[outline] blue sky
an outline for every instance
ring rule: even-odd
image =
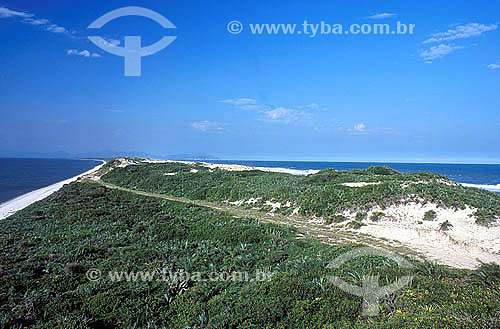
[[[14,0],[0,2],[0,37],[2,44],[0,59],[0,150],[39,152],[64,151],[78,153],[106,150],[147,152],[156,154],[205,153],[228,159],[357,161],[384,161],[500,163],[500,28],[500,1],[355,1],[102,1],[84,0],[46,2]],[[343,24],[344,29],[352,24],[396,23],[415,24],[414,33],[402,35],[256,35],[251,33],[249,24],[301,24],[306,20],[311,23]],[[166,34],[178,37],[173,43],[158,53],[142,58],[142,76],[124,77],[124,59],[101,50],[86,38],[90,35],[99,35],[109,41],[123,46],[124,36],[141,36],[143,45],[153,44]],[[98,31],[87,30],[87,26],[105,13],[125,6],[140,6],[156,11],[171,21],[178,28],[165,30],[154,21],[141,17],[122,17],[110,22]],[[234,20],[240,21],[244,29],[238,34],[228,33],[227,24]]]

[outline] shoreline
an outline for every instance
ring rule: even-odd
[[[65,185],[75,181],[81,177],[87,175],[100,169],[106,162],[103,160],[96,160],[98,161],[102,161],[102,163],[89,170],[85,172],[75,176],[67,179],[36,190],[32,191],[0,204],[0,221],[27,207],[28,206],[49,196],[60,189]]]

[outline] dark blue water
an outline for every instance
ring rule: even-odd
[[[24,159],[0,158],[0,204],[16,197],[32,191],[78,175],[91,169],[102,162],[91,160],[52,159]]]
[[[231,160],[214,160],[205,162],[218,163],[237,164],[255,167],[260,167],[283,168],[299,170],[321,170],[331,168],[338,170],[343,170],[362,169],[377,165],[382,165],[390,167],[401,172],[417,172],[426,171],[444,175],[457,182],[477,185],[479,187],[500,191],[500,164],[445,164],[423,163],[379,163],[375,162],[371,163],[365,162],[317,162],[295,161],[253,161]]]

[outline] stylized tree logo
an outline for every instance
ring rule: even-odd
[[[391,294],[409,284],[414,276],[404,276],[398,279],[394,282],[384,287],[379,287],[379,276],[368,275],[363,278],[362,287],[356,286],[348,283],[336,276],[329,276],[328,280],[344,291],[363,298],[362,316],[377,316],[379,313],[379,301],[383,296]],[[335,260],[328,264],[327,268],[337,269],[343,264],[351,259],[363,256],[380,256],[385,257],[396,262],[400,268],[410,268],[412,265],[400,256],[387,251],[375,249],[368,247],[362,247],[353,250],[338,257]]]
[[[175,40],[176,36],[165,36],[153,45],[141,47],[141,36],[125,36],[125,47],[119,47],[109,43],[99,36],[88,36],[88,39],[103,50],[115,55],[124,57],[125,61],[125,76],[141,76],[141,58],[145,56],[151,55],[162,50]],[[117,9],[107,13],[96,20],[87,27],[90,29],[98,29],[110,21],[120,17],[129,16],[140,16],[152,19],[161,25],[165,29],[170,28],[175,29],[176,27],[165,17],[149,9],[140,7],[130,6]]]

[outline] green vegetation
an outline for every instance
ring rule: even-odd
[[[296,232],[290,228],[260,223],[250,218],[234,218],[210,209],[112,190],[90,183],[73,183],[51,196],[0,222],[2,238],[0,244],[0,327],[7,328],[35,327],[40,328],[288,328],[337,328],[460,327],[474,328],[499,326],[498,315],[500,307],[499,270],[497,265],[485,265],[475,272],[449,270],[440,266],[413,261],[415,277],[410,285],[380,302],[380,316],[366,319],[360,317],[361,298],[346,293],[328,282],[328,275],[337,275],[358,286],[364,275],[378,274],[382,286],[407,273],[386,259],[378,257],[362,257],[354,259],[335,272],[325,268],[328,263],[356,245],[330,247],[314,241],[295,238]],[[204,282],[190,280],[179,282],[113,282],[104,278],[98,281],[89,281],[86,276],[87,270],[96,268],[103,273],[110,271],[154,271],[161,269],[199,271],[205,274],[215,271],[246,271],[252,273],[259,269],[276,273],[270,281],[238,281]]]
[[[363,223],[358,221],[352,221],[348,223],[347,226],[350,227],[354,229],[358,229],[365,225],[367,225]]]
[[[371,216],[370,215],[370,220],[374,221],[378,221],[384,217],[386,215],[382,212],[373,212]]]
[[[437,216],[437,215],[436,211],[432,210],[428,210],[430,211],[427,211],[424,215],[423,219],[429,221],[435,220]]]
[[[446,220],[440,224],[440,230],[443,231],[449,230],[449,229],[454,226],[447,220]]]
[[[357,212],[355,217],[356,219],[356,220],[360,221],[366,219],[367,217],[367,213],[365,212]]]
[[[335,216],[330,216],[326,218],[325,223],[325,224],[329,225],[333,223],[339,223],[343,222],[347,220],[347,217],[346,217],[342,215],[333,215]]]
[[[490,264],[482,263],[480,267],[475,271],[471,273],[471,277],[475,282],[484,286],[491,286],[498,285],[498,280],[500,277],[500,266],[496,264]]]
[[[234,172],[208,169],[200,165],[168,164],[140,164],[111,170],[113,162],[100,169],[105,181],[146,194],[155,192],[177,198],[178,202],[104,187],[96,183],[75,182],[37,203],[0,222],[0,328],[322,328],[495,328],[500,326],[500,265],[484,264],[475,271],[459,270],[406,258],[413,266],[408,270],[383,257],[357,257],[334,270],[325,267],[333,260],[360,245],[338,243],[333,247],[308,238],[291,227],[263,223],[235,212],[227,213],[201,206],[206,201],[215,202],[249,200],[241,205],[249,215],[260,210],[273,211],[266,201],[281,202],[281,207],[273,210],[288,215],[298,208],[303,216],[321,216],[326,224],[347,222],[344,226],[359,230],[373,205],[384,209],[390,205],[408,201],[409,196],[444,206],[462,208],[466,202],[478,208],[479,219],[489,222],[498,219],[500,197],[494,193],[441,183],[444,177],[427,173],[402,174],[384,166],[341,173],[332,169],[304,177],[256,171]],[[382,287],[409,273],[415,277],[410,284],[380,301],[380,315],[369,318],[360,317],[362,298],[347,293],[330,283],[328,276],[338,276],[348,282],[360,286],[365,275],[377,275]],[[111,281],[108,276],[109,271],[144,272],[156,273],[181,270],[206,276],[214,272],[274,273],[271,280],[209,281],[186,277],[176,281],[155,280]],[[353,188],[341,185],[347,182],[381,182],[376,185]],[[102,273],[100,281],[90,281],[87,274],[95,268]],[[370,220],[378,220],[386,215],[382,212],[371,212]],[[347,210],[357,213],[352,221],[340,213]]]
[[[260,223],[250,218],[234,218],[211,209],[112,190],[90,183],[73,183],[47,198],[0,222],[0,291],[0,327],[5,328],[304,328],[338,328],[461,327],[466,328],[497,327],[500,307],[499,270],[497,265],[485,265],[475,272],[450,270],[446,268],[410,260],[414,266],[411,272],[415,277],[410,285],[381,301],[379,316],[367,319],[360,317],[362,299],[344,292],[327,281],[328,275],[337,275],[357,286],[366,274],[380,275],[380,284],[384,285],[408,273],[385,258],[365,256],[353,259],[337,270],[325,269],[329,262],[356,246],[350,245],[332,247],[307,239],[295,239],[296,233],[292,228]],[[165,268],[171,270],[199,271],[205,274],[215,271],[246,271],[253,274],[258,269],[275,273],[270,281],[161,281],[113,282],[105,277],[108,271],[156,271]],[[90,269],[99,269],[104,275],[100,281],[88,281],[86,274]]]
[[[178,163],[154,164],[143,163],[113,170],[101,178],[105,181],[123,187],[178,197],[215,202],[247,200],[261,198],[252,203],[243,203],[242,206],[250,208],[256,207],[263,211],[271,211],[271,207],[265,201],[280,202],[282,206],[274,211],[288,216],[297,207],[300,215],[308,217],[321,217],[328,221],[334,221],[328,218],[346,211],[365,213],[376,206],[384,209],[390,206],[408,202],[434,203],[440,206],[458,209],[464,209],[468,205],[478,209],[475,215],[489,222],[500,218],[500,194],[455,184],[443,176],[426,172],[418,173],[400,173],[388,167],[373,167],[363,170],[341,171],[330,169],[312,175],[304,176],[257,171],[229,171],[217,169],[212,170],[198,164],[190,165]],[[376,182],[377,184],[354,188],[343,185],[350,182]],[[197,169],[198,173],[192,173],[191,169]],[[164,175],[168,173],[177,173],[174,175]]]

